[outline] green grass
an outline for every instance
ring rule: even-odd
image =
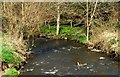
[[[2,34],[0,34],[0,38],[8,39],[7,38],[9,37]]]
[[[2,43],[2,47],[1,45],[2,51],[2,61],[7,62],[9,64],[16,64],[16,65],[20,64],[20,58],[18,57],[13,53],[16,51],[10,50],[9,49],[9,45],[6,43]]]
[[[42,26],[41,28],[40,26],[40,31],[45,34],[48,34],[53,35],[51,34],[55,35],[55,33],[56,27],[54,26]]]
[[[84,36],[82,36],[80,37],[80,41],[82,44],[86,44],[87,43],[85,34]]]
[[[62,25],[64,26],[60,26],[60,31],[58,36],[65,37],[66,37],[72,40],[77,40],[84,44],[86,43],[85,29],[83,28],[79,28],[75,27],[71,28],[70,26],[66,26]],[[48,36],[55,36],[56,38],[56,26],[41,26],[40,29],[41,33],[42,33]]]
[[[9,68],[6,73],[5,76],[6,77],[18,77],[20,73],[19,71],[18,71],[14,68]]]
[[[18,65],[20,64],[21,60],[19,57],[14,54],[14,52],[17,52],[13,50],[15,49],[12,50],[8,48],[10,47],[9,43],[1,41],[0,40],[1,50],[0,48],[1,52],[0,54],[3,56],[0,56],[0,59],[1,57],[3,62],[7,62],[7,64],[11,64]],[[7,76],[5,77],[18,77],[19,73],[19,71],[17,71],[13,66],[11,69],[10,67],[7,71],[5,75]],[[1,34],[0,33],[0,38],[7,40],[6,36]],[[11,41],[12,41],[12,40],[11,39]],[[20,55],[20,54],[19,53],[19,55]]]
[[[12,51],[6,49],[2,49],[2,61],[4,61],[10,64],[14,63],[15,57],[14,59],[14,55]]]
[[[3,38],[3,34],[0,34],[0,38]]]

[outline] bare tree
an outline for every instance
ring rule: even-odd
[[[88,43],[89,39],[89,30],[88,19],[88,11],[89,9],[88,4],[88,0],[87,0],[86,9],[87,7],[86,11],[87,9],[87,36],[86,34],[87,38],[88,39],[86,39]]]
[[[60,20],[60,3],[58,1],[57,10],[57,26],[56,35],[60,34],[59,33]]]
[[[90,23],[88,17],[89,13],[88,0],[87,1],[87,6],[86,4],[87,8],[87,36],[86,34],[87,38],[88,39],[86,39],[88,43],[89,41],[89,28],[92,22],[94,14],[95,14],[96,9],[98,1],[99,0],[96,1],[93,12],[92,13],[90,20]]]

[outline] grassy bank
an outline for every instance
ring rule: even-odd
[[[59,35],[56,35],[56,26],[49,26],[45,25],[47,26],[41,26],[40,29],[41,34],[50,38],[54,38],[58,39],[56,38],[61,39],[66,39],[75,40],[83,44],[84,44],[88,43],[86,41],[85,29],[84,28],[80,28],[74,27],[72,28],[68,26],[60,26],[60,30]]]

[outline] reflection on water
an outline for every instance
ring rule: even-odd
[[[32,57],[25,66],[23,70],[22,71],[22,75],[42,75],[47,74],[64,75],[118,75],[118,67],[119,63],[114,61],[113,61],[104,54],[92,52],[88,52],[90,51],[81,45],[72,41],[62,40],[56,40],[44,39],[40,38],[42,39],[36,39],[35,43],[36,47],[31,51],[35,52],[32,56]],[[100,59],[103,58],[105,59]]]

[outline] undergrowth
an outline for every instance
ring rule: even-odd
[[[5,35],[1,34],[0,34],[0,40],[1,38],[0,42],[1,46],[1,51],[0,56],[1,54],[2,62],[5,63],[3,62],[7,63],[7,64],[9,67],[6,72],[5,75],[8,77],[10,77],[14,75],[14,77],[17,77],[19,75],[19,71],[14,68],[14,66],[21,65],[21,62],[25,60],[24,58],[24,54],[18,52],[18,50],[14,50],[17,48],[13,48],[17,46],[16,45],[15,43],[18,43],[19,42],[15,42],[13,41],[15,40],[10,40],[8,39],[12,37],[8,36]],[[6,67],[3,65],[2,65],[2,67]],[[13,42],[14,42],[14,45],[13,43]]]
[[[18,71],[14,68],[9,68],[7,72],[6,73],[5,77],[18,77],[20,73],[19,71]]]
[[[85,29],[83,28],[73,27],[71,28],[70,26],[66,26],[62,25],[61,27],[60,25],[60,31],[58,36],[61,38],[64,37],[66,37],[71,40],[76,40],[83,44],[84,44],[88,43],[86,41]],[[46,35],[49,36],[53,36],[57,37],[56,32],[56,26],[50,26],[46,25],[44,26],[40,26],[40,31],[41,33]]]

